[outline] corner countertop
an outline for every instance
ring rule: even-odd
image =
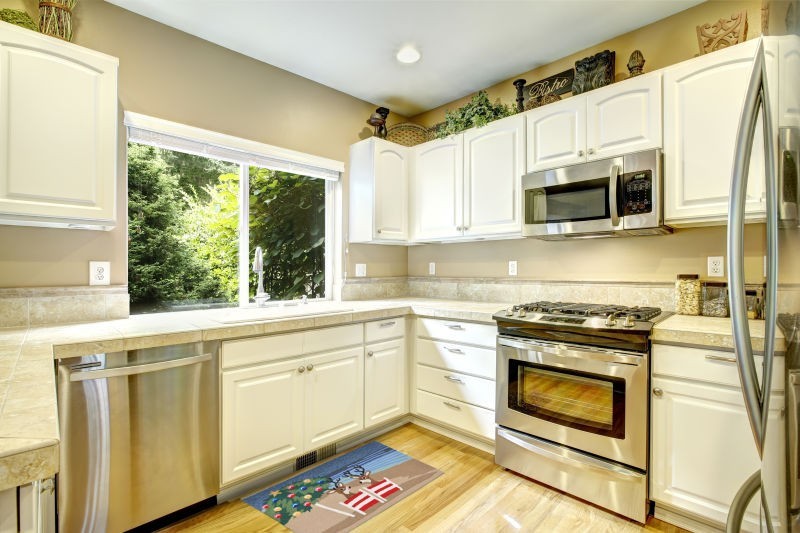
[[[200,341],[218,340],[272,334],[408,315],[479,322],[493,324],[492,314],[509,306],[507,302],[484,302],[404,298],[389,300],[326,302],[312,302],[305,306],[255,309],[223,309],[139,315],[119,320],[29,328],[0,328],[0,491],[53,476],[59,469],[59,428],[53,363],[54,359],[98,353],[139,349]],[[674,315],[654,327],[652,339],[657,342],[727,349],[732,347],[730,319]],[[756,349],[763,348],[764,322],[751,321],[751,331]],[[784,349],[781,338],[777,349]]]

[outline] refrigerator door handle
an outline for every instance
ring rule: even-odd
[[[752,143],[754,138],[757,118],[765,94],[763,90],[764,66],[764,46],[762,40],[758,46],[738,128],[731,182],[727,237],[727,251],[729,260],[728,279],[730,298],[730,308],[734,346],[745,406],[760,458],[764,440],[761,389],[758,380],[748,324],[744,284],[744,225],[748,175]],[[766,160],[770,159],[771,152],[766,152]],[[768,119],[769,114],[765,113],[764,120]]]
[[[756,493],[761,487],[761,471],[759,469],[750,476],[739,489],[734,497],[729,510],[726,523],[726,533],[741,533],[741,525],[748,505]]]

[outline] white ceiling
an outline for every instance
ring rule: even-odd
[[[700,3],[702,0],[530,0],[526,1],[404,0],[313,0],[106,0],[128,10],[325,85],[409,117],[464,96]],[[416,65],[402,65],[393,58],[398,48],[409,43],[417,45],[423,57]],[[618,50],[617,61],[626,62],[630,50]]]

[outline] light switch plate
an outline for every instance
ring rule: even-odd
[[[436,266],[435,262],[429,262],[429,275],[434,276],[436,273]]]
[[[110,261],[89,261],[89,285],[110,285]]]
[[[366,264],[362,263],[356,263],[355,266],[355,276],[358,277],[365,277],[366,275]]]

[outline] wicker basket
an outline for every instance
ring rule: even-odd
[[[411,123],[401,123],[389,127],[387,131],[387,140],[406,146],[414,146],[426,142],[428,140],[428,132],[427,128]]]
[[[41,0],[39,3],[39,32],[68,41],[72,41],[72,28],[71,15],[77,0]]]

